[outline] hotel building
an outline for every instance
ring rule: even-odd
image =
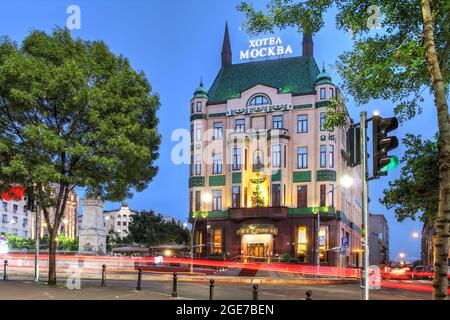
[[[342,266],[360,261],[359,256],[362,224],[361,211],[361,181],[358,168],[350,168],[346,162],[346,130],[352,121],[348,116],[346,128],[337,128],[331,132],[326,130],[325,122],[327,109],[334,98],[341,98],[341,94],[329,74],[319,68],[313,56],[313,42],[311,36],[303,36],[302,56],[233,64],[229,34],[226,26],[221,58],[221,67],[211,87],[207,90],[201,82],[190,102],[191,162],[189,183],[190,211],[190,220],[193,224],[195,256],[199,258],[207,258],[212,255],[220,255],[229,260],[276,262],[281,257],[295,259],[300,263],[315,264],[318,254],[323,265]],[[346,189],[338,183],[344,175],[353,176],[354,184]],[[340,246],[345,236],[348,247]]]

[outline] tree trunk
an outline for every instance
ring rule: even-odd
[[[436,51],[434,40],[434,25],[429,0],[421,0],[423,24],[424,43],[426,51],[426,57],[431,78],[438,118],[439,138],[438,142],[439,156],[439,205],[437,219],[435,224],[435,228],[437,232],[437,237],[435,245],[435,274],[433,282],[433,299],[438,300],[446,300],[448,288],[448,261],[449,247],[450,225],[450,131],[449,116],[444,83]]]
[[[50,233],[49,250],[49,255],[48,276],[48,284],[51,285],[56,285],[57,281],[56,274],[56,252],[57,246],[56,237],[56,233],[52,232]]]

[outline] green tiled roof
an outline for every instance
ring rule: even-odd
[[[209,99],[207,104],[214,104],[221,103],[229,99],[238,98],[241,92],[259,84],[276,88],[282,93],[302,94],[309,93],[314,91],[314,84],[320,71],[313,57],[294,57],[274,60],[261,61],[223,66],[220,70],[208,93]]]

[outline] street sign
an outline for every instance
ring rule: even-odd
[[[346,247],[341,246],[340,249],[340,253],[341,255],[345,255],[346,253]]]
[[[345,236],[343,236],[342,239],[342,247],[347,248],[349,248],[349,239]]]

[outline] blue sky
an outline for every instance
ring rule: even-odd
[[[144,71],[154,88],[161,96],[161,107],[158,113],[160,120],[159,130],[162,135],[162,144],[158,161],[159,173],[147,189],[127,201],[132,209],[150,209],[186,221],[188,208],[188,169],[186,165],[177,166],[171,162],[170,153],[174,143],[170,141],[172,130],[189,127],[189,101],[202,75],[205,86],[209,87],[220,67],[220,54],[225,22],[228,19],[234,62],[238,63],[239,51],[247,48],[250,37],[239,29],[243,17],[235,8],[239,0],[192,0],[188,1],[138,0],[97,0],[93,1],[71,0],[2,0],[0,4],[0,35],[6,35],[19,42],[33,29],[49,31],[56,26],[64,26],[69,15],[65,12],[70,4],[78,5],[81,9],[81,29],[72,31],[73,35],[88,40],[104,40],[114,53],[126,55],[136,69]],[[391,256],[397,256],[400,251],[406,252],[409,257],[420,257],[420,240],[415,240],[410,236],[413,231],[421,231],[421,224],[414,221],[396,222],[393,211],[387,211],[378,201],[387,182],[397,177],[399,169],[388,176],[370,183],[371,212],[385,214],[390,224]],[[327,13],[325,26],[314,38],[314,53],[317,63],[321,66],[323,61],[335,83],[341,82],[330,66],[334,63],[340,53],[352,46],[350,35],[335,29],[334,12]],[[432,99],[426,96],[423,114],[401,126],[395,133],[400,138],[410,131],[431,139],[437,130],[436,114]],[[350,99],[347,106],[353,118],[359,123],[359,111],[365,110],[370,114],[379,109],[382,116],[392,116],[392,104],[387,101],[374,101],[358,110]],[[274,32],[293,47],[294,55],[301,55],[301,36],[292,29]],[[117,208],[119,203],[106,203],[106,209]],[[401,146],[396,153],[402,155],[404,150]]]

